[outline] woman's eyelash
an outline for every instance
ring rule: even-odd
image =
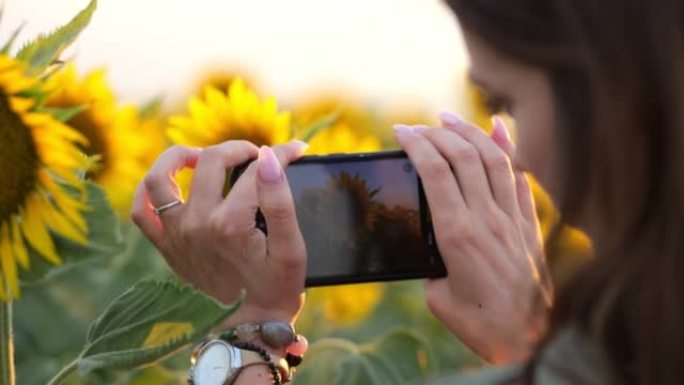
[[[482,101],[485,107],[490,114],[496,114],[508,112],[510,106],[507,100],[503,98],[485,95],[483,95]]]
[[[485,109],[487,113],[491,115],[503,113],[510,113],[511,104],[508,99],[487,91],[482,87],[478,84],[474,84],[473,91],[475,92],[476,98],[481,107]]]

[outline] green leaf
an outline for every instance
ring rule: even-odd
[[[315,121],[302,131],[303,133],[298,139],[305,142],[309,142],[313,137],[321,131],[330,127],[336,122],[339,117],[340,113],[339,111],[335,111],[330,113]]]
[[[5,44],[0,50],[0,54],[7,55],[9,54],[9,52],[12,48],[19,34],[24,27],[26,23],[24,22],[14,31],[8,40]]]
[[[37,106],[42,106],[50,95],[50,93],[40,88],[37,87],[33,88],[29,88],[22,91],[17,95],[27,98],[31,98],[35,100]]]
[[[160,385],[176,385],[179,383],[178,379],[184,375],[187,375],[187,371],[180,373],[172,371],[160,365],[154,365],[143,369],[139,372],[134,374],[134,375],[127,383],[127,385],[147,385],[151,384]]]
[[[84,29],[88,24],[97,6],[97,0],[91,0],[88,6],[77,15],[67,24],[58,28],[51,33],[45,35],[41,34],[33,41],[25,45],[17,54],[17,58],[28,63],[31,68],[30,74],[40,74],[54,61],[58,58],[62,51],[72,43]]]
[[[67,122],[72,118],[90,107],[84,104],[73,106],[72,107],[60,108],[42,107],[38,109],[41,112],[45,112],[50,114],[57,120],[61,122]]]
[[[326,383],[333,383],[337,385],[385,384],[397,385],[408,384],[429,374],[434,373],[435,367],[432,363],[434,356],[429,349],[426,340],[416,332],[405,329],[397,329],[370,343],[360,345],[341,339],[324,339],[312,345],[306,359],[298,372],[297,385],[304,385]]]
[[[240,297],[234,304],[225,306],[197,291],[173,281],[143,280],[113,301],[104,312],[89,328],[86,345],[79,358],[78,366],[81,373],[86,373],[96,369],[128,369],[154,362],[190,343],[205,336],[217,325],[237,309],[243,297]]]
[[[436,358],[434,352],[429,348],[429,344],[426,338],[414,330],[401,328],[394,331],[375,343],[373,351],[386,360],[400,373],[402,378],[418,378],[437,370],[435,363]],[[401,365],[397,365],[393,363],[401,363]]]
[[[164,97],[160,95],[153,98],[144,103],[140,108],[140,116],[142,120],[147,119],[155,117],[160,115],[163,105]]]
[[[29,270],[21,273],[22,284],[33,283],[47,279],[63,271],[72,267],[75,263],[84,261],[95,257],[112,256],[122,251],[124,247],[117,217],[110,205],[105,192],[102,188],[91,182],[87,182],[87,204],[91,208],[83,213],[89,230],[88,236],[89,244],[84,246],[59,236],[53,233],[53,237],[57,251],[64,261],[63,265],[55,266],[45,260],[34,250],[30,249],[30,257],[31,265]]]

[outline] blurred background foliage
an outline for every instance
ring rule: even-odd
[[[163,108],[156,99],[142,106],[120,104],[108,84],[104,68],[79,77],[72,66],[66,66],[53,78],[51,86],[59,90],[47,101],[52,106],[83,104],[89,106],[66,122],[90,139],[82,151],[99,159],[99,167],[90,176],[104,187],[120,219],[124,240],[124,250],[116,255],[88,259],[30,286],[15,307],[15,324],[17,375],[21,384],[42,384],[81,351],[88,324],[100,314],[111,300],[139,280],[146,277],[169,278],[173,276],[162,257],[129,221],[128,212],[133,191],[156,156],[165,148],[176,143],[203,147],[231,139],[247,139],[262,144],[277,144],[302,135],[303,128],[331,114],[336,118],[329,128],[321,130],[311,137],[309,153],[360,152],[396,148],[391,133],[391,123],[436,124],[436,118],[425,115],[423,106],[413,105],[404,109],[387,109],[363,99],[323,91],[294,101],[276,99],[255,87],[253,78],[234,73],[207,73],[193,95],[187,95],[187,105]],[[296,380],[295,384],[321,384],[406,383],[436,373],[478,366],[482,363],[430,314],[425,305],[421,281],[361,284],[308,290],[307,304],[296,327],[314,343]],[[558,225],[558,216],[549,199],[535,182],[534,189],[549,259],[556,282],[562,284],[568,275],[591,254],[589,242],[581,233]],[[129,371],[97,371],[85,377],[72,376],[69,381],[74,384],[184,384],[189,364],[189,348],[153,366]],[[465,94],[466,104],[453,109],[488,131],[490,118],[475,87],[453,90]],[[187,192],[192,175],[191,170],[179,175],[179,185]]]

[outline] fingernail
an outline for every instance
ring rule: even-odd
[[[448,125],[455,125],[459,124],[463,122],[463,119],[459,116],[455,114],[448,112],[443,112],[439,114],[439,116],[440,120],[444,123]]]
[[[421,133],[427,130],[429,127],[425,125],[413,125],[412,128],[413,133]]]
[[[499,139],[504,140],[508,142],[511,142],[510,134],[509,134],[508,130],[500,117],[495,114],[492,118],[492,123],[493,127],[492,136],[495,139]]]
[[[300,154],[306,151],[310,146],[309,144],[303,141],[299,140],[292,140],[291,142],[294,147],[296,147],[298,153],[300,153]]]
[[[309,345],[308,341],[305,337],[301,335],[297,335],[295,342],[286,347],[286,352],[293,355],[298,356],[303,356],[308,349],[308,345]]]
[[[412,127],[404,124],[394,124],[393,129],[396,133],[402,135],[415,133]]]
[[[283,177],[282,167],[276,156],[270,147],[266,146],[262,146],[259,150],[258,159],[258,175],[261,181],[268,183],[274,183],[282,181]]]

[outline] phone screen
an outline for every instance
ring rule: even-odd
[[[323,157],[307,157],[286,167],[286,174],[294,197],[299,224],[307,247],[307,286],[414,278],[445,275],[444,269],[435,247],[426,206],[417,173],[408,158],[400,152],[347,155]]]

